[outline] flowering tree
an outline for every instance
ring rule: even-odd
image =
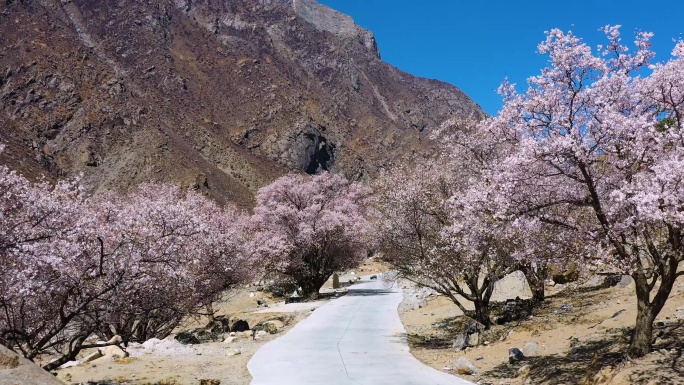
[[[252,232],[249,248],[254,258],[263,264],[265,271],[289,278],[300,287],[303,297],[317,296],[320,288],[334,272],[356,267],[367,255],[369,240],[369,225],[365,217],[365,201],[369,190],[356,183],[350,182],[340,175],[327,173],[315,176],[288,174],[258,191],[257,204],[251,219]]]
[[[590,47],[572,34],[554,30],[548,33],[546,41],[539,45],[539,52],[550,55],[550,64],[540,75],[528,79],[529,87],[525,93],[517,94],[513,86],[505,83],[500,89],[506,103],[498,116],[488,121],[483,128],[515,144],[517,150],[498,168],[497,185],[508,201],[508,214],[516,216],[518,225],[532,228],[541,223],[551,224],[584,242],[593,241],[595,262],[619,273],[629,274],[634,278],[638,305],[636,325],[629,349],[631,355],[640,356],[650,352],[653,322],[665,303],[677,278],[683,274],[677,271],[684,256],[682,246],[684,195],[681,185],[684,180],[684,138],[681,131],[684,115],[684,45],[680,40],[667,63],[650,66],[652,73],[641,77],[635,74],[645,71],[652,56],[648,33],[638,33],[634,54],[621,44],[618,27],[605,27],[609,44],[600,48],[600,55],[594,55]]]
[[[5,167],[0,167],[0,209],[3,218],[0,224],[0,337],[5,344],[22,352],[25,357],[33,359],[43,352],[63,350],[72,351],[74,346],[82,346],[88,335],[74,331],[72,326],[78,323],[85,333],[94,331],[95,325],[84,316],[90,308],[114,289],[113,285],[100,281],[92,268],[92,260],[83,257],[77,223],[82,214],[82,200],[73,186],[67,183],[59,184],[54,188],[46,183],[33,184]]]
[[[439,169],[430,164],[416,167],[412,170],[396,170],[386,175],[377,182],[375,188],[373,220],[378,229],[384,259],[405,278],[421,286],[430,288],[452,300],[465,314],[472,315],[472,311],[465,307],[465,302],[472,302],[475,309],[473,318],[487,328],[491,325],[489,306],[495,283],[506,275],[517,270],[516,249],[520,243],[519,237],[506,222],[497,220],[490,209],[491,193],[485,185],[473,178],[469,179],[470,183],[455,183],[458,176],[465,181],[464,170],[444,172],[443,164]]]
[[[112,333],[121,335],[124,341],[144,341],[153,337],[162,338],[169,334],[187,314],[193,313],[215,301],[221,292],[236,283],[246,281],[250,267],[242,252],[243,232],[247,217],[232,207],[221,208],[198,193],[186,192],[175,186],[144,184],[132,193],[123,197],[108,193],[94,198],[89,202],[88,212],[92,213],[84,227],[95,229],[90,239],[98,239],[90,253],[99,256],[103,273],[122,277],[116,291],[117,300],[109,304],[99,331],[104,336]]]
[[[83,348],[102,346],[85,342],[93,333],[105,338],[117,333],[127,341],[166,336],[182,318],[214,300],[223,289],[245,279],[248,267],[241,249],[241,226],[247,218],[233,208],[221,209],[200,195],[169,186],[145,185],[126,197],[111,193],[85,199],[71,183],[61,183],[54,187],[44,183],[31,183],[4,167],[0,167],[0,209],[3,219],[0,224],[0,341],[32,360],[42,353],[53,353],[59,358],[44,367],[51,370],[76,357]]]

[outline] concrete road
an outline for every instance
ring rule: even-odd
[[[461,385],[472,384],[453,375],[440,372],[422,364],[411,355],[406,341],[404,329],[397,312],[397,308],[402,299],[401,289],[386,289],[381,281],[371,281],[365,278],[361,282],[352,286],[348,294],[319,308],[308,318],[298,324],[287,334],[263,346],[248,363],[248,368],[253,378],[251,385]]]

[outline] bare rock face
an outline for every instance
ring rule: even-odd
[[[434,143],[429,139],[430,131],[453,116],[484,116],[482,110],[457,88],[442,82],[412,77],[381,61],[373,34],[357,26],[349,17],[310,0],[119,0],[27,0],[7,2],[0,7],[0,142],[6,146],[0,160],[27,175],[59,178],[83,174],[83,181],[93,192],[102,189],[125,190],[145,181],[177,182],[201,190],[220,202],[233,201],[249,207],[258,188],[289,171],[298,170],[313,173],[328,170],[339,171],[354,179],[371,178],[379,169],[417,157],[432,157]]]
[[[314,0],[287,0],[292,6],[297,15],[320,30],[329,32],[343,39],[357,39],[371,53],[380,58],[380,54],[373,33],[360,27],[355,24],[353,19],[347,15],[343,14],[318,3]]]
[[[11,351],[2,345],[0,345],[0,384],[44,385],[63,385],[65,384],[52,375],[35,364]]]

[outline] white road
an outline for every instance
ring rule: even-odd
[[[406,333],[396,310],[403,297],[399,289],[386,289],[381,281],[370,281],[365,278],[361,282],[352,286],[348,294],[319,308],[308,318],[298,324],[287,334],[263,346],[248,363],[248,368],[253,378],[251,385],[474,385],[469,382],[450,374],[440,372],[420,363],[410,354],[406,339]]]

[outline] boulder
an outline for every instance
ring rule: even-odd
[[[468,338],[467,334],[463,333],[465,334],[460,334],[455,337],[452,343],[452,348],[458,351],[465,349],[467,346],[467,342]]]
[[[228,337],[222,342],[227,343],[233,343],[236,339],[237,341],[237,337]]]
[[[261,330],[265,331],[270,334],[276,334],[284,325],[282,321],[276,320],[271,320],[264,322],[261,326]]]
[[[81,363],[85,363],[93,361],[100,358],[104,356],[99,350],[97,351],[92,353],[88,355],[81,360]]]
[[[129,356],[129,353],[125,352],[121,347],[114,345],[110,346],[98,349],[100,353],[104,356],[113,357],[125,358]]]
[[[475,332],[477,333],[475,333],[468,335],[468,339],[467,344],[469,347],[473,347],[478,346],[479,342],[479,333]]]
[[[475,366],[468,360],[464,357],[460,357],[454,364],[453,366],[455,371],[459,374],[466,375],[471,375],[475,374],[477,370]]]
[[[64,385],[64,383],[49,373],[30,361],[20,356],[4,346],[0,344],[0,384],[42,385]]]
[[[517,348],[510,348],[509,351],[509,363],[516,363],[521,361],[525,359],[525,357],[522,351],[521,351]]]

